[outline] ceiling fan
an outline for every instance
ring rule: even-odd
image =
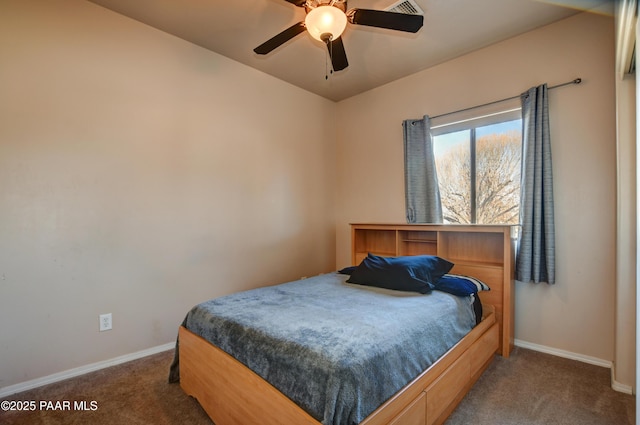
[[[352,24],[376,27],[414,33],[418,31],[423,25],[423,16],[376,10],[354,8],[347,11],[347,0],[284,0],[298,7],[305,7],[306,14],[305,21],[299,22],[286,29],[254,49],[255,54],[265,55],[306,30],[314,38],[325,43],[328,49],[334,71],[340,71],[349,66],[341,36],[348,22]]]

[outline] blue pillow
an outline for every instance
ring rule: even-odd
[[[488,291],[491,289],[485,283],[475,278],[461,275],[446,274],[440,278],[436,284],[434,289],[460,296],[467,296],[482,291]]]
[[[434,284],[453,267],[453,263],[436,256],[425,255],[393,257],[383,257],[369,254],[352,273],[347,282],[396,290],[428,293],[434,288]]]

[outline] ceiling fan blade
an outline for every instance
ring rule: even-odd
[[[361,25],[383,28],[402,31],[416,33],[423,25],[424,16],[420,15],[414,15],[385,11],[366,9],[353,9],[348,12],[349,21],[354,24]]]
[[[306,30],[304,22],[299,22],[290,27],[268,40],[264,43],[254,49],[255,53],[263,55],[267,54],[278,47]]]
[[[333,70],[338,71],[342,70],[348,67],[348,62],[343,42],[341,37],[334,40],[326,42],[328,48],[332,63]]]
[[[303,7],[306,2],[306,0],[285,0],[288,2],[294,4],[294,5],[299,7]]]

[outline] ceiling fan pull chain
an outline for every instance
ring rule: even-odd
[[[328,50],[325,50],[325,80],[328,80],[328,58],[329,54]]]
[[[329,76],[329,74],[333,74],[333,65],[331,62],[331,68],[329,68],[329,59],[330,57],[332,61],[333,55],[333,49],[332,51],[333,46],[332,37],[325,38],[325,42],[328,48],[325,52],[325,80],[328,80]]]
[[[333,74],[333,61],[331,64],[331,68],[329,68],[329,58],[333,59],[333,45],[331,37],[327,37],[324,41],[327,46],[327,50],[325,50],[324,59],[324,79],[327,80],[329,79],[329,74]]]
[[[330,74],[333,74],[333,38],[332,36],[329,40],[330,46],[330,54],[331,61]]]

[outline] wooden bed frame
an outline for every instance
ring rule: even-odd
[[[443,423],[493,359],[495,352],[507,357],[513,346],[513,247],[510,226],[479,226],[352,224],[352,260],[355,265],[369,252],[381,255],[412,255],[425,254],[438,255],[455,263],[451,273],[473,275],[489,284],[491,291],[481,293],[484,311],[482,322],[430,367],[367,417],[360,425],[430,425]],[[229,355],[181,326],[179,330],[180,380],[182,389],[196,399],[217,425],[322,425],[263,379]]]

